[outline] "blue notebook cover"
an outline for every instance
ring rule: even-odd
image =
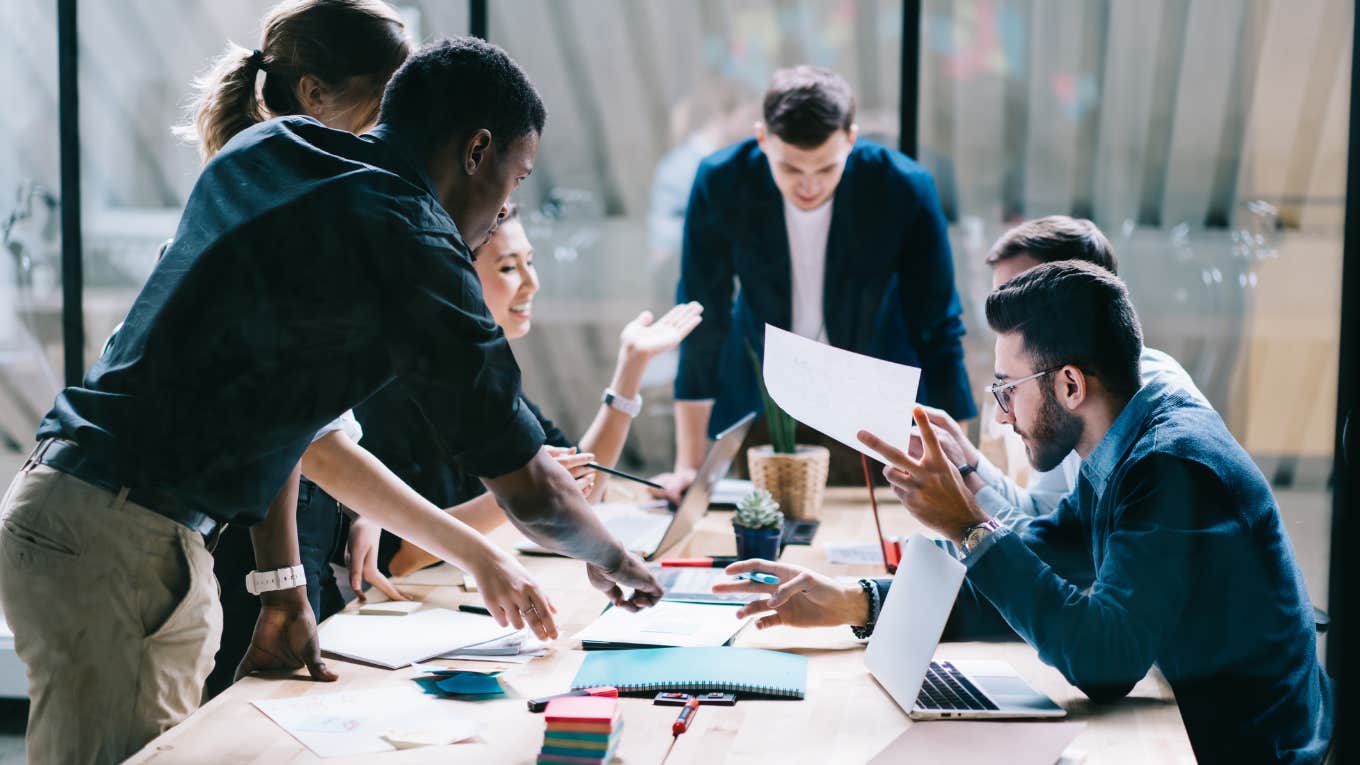
[[[775,651],[725,647],[639,649],[589,653],[572,684],[573,689],[613,685],[622,693],[667,691],[706,692],[712,691],[800,699],[805,697],[807,659],[800,655]]]

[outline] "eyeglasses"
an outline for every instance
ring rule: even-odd
[[[1013,381],[993,383],[986,388],[995,398],[1002,412],[1009,414],[1012,391],[1015,387],[1023,383],[1037,378],[1062,368],[1059,366],[1043,370],[1022,378]]]

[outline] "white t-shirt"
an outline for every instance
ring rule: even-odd
[[[790,330],[797,335],[825,342],[823,302],[827,242],[832,215],[832,199],[817,208],[806,211],[798,208],[786,199],[784,203],[784,214],[789,245],[790,259],[792,321]]]

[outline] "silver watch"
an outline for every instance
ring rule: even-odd
[[[602,401],[605,405],[634,419],[642,411],[642,399],[640,395],[630,398],[623,397],[611,388],[606,388],[602,396]]]
[[[990,518],[986,521],[967,527],[963,533],[960,547],[961,557],[966,557],[974,552],[983,541],[1001,528],[1001,524],[996,518]]]

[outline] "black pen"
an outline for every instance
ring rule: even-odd
[[[462,612],[471,613],[489,616],[491,615],[489,610],[486,607],[469,604],[460,604],[457,609]]]
[[[665,487],[655,482],[614,469],[606,467],[589,461],[585,466],[616,476],[637,482],[664,491]]]

